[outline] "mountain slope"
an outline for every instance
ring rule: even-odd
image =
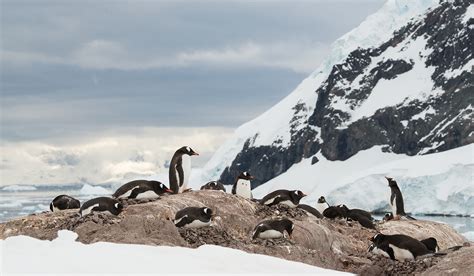
[[[258,186],[280,175],[297,164],[308,161],[311,171],[318,167],[318,160],[344,161],[361,152],[377,146],[378,152],[383,152],[411,156],[437,153],[470,144],[474,141],[474,128],[472,123],[474,106],[473,45],[474,22],[471,1],[423,1],[391,0],[378,12],[370,17],[358,27],[334,43],[332,53],[325,62],[286,98],[256,119],[240,127],[235,134],[215,155],[204,168],[208,175],[231,183],[240,170],[248,170],[258,178],[252,185]]]

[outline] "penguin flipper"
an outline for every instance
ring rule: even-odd
[[[174,221],[176,227],[183,227],[188,224],[194,221],[195,220],[191,218],[187,215],[184,215],[184,216]]]

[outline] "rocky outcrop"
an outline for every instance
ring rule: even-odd
[[[61,228],[75,231],[78,235],[78,240],[84,243],[92,243],[100,241],[154,245],[195,247],[205,244],[215,244],[238,249],[253,253],[264,254],[327,268],[355,272],[371,271],[375,269],[385,269],[376,266],[377,262],[399,263],[388,260],[382,260],[378,257],[367,252],[370,237],[377,231],[361,227],[357,222],[336,221],[317,218],[300,209],[289,209],[283,206],[267,207],[239,197],[219,191],[204,190],[175,195],[169,195],[155,201],[137,204],[137,202],[127,202],[124,211],[118,216],[94,214],[81,218],[75,210],[52,213],[48,212],[28,216],[0,224],[0,239],[16,235],[26,235],[41,239],[53,240]],[[465,244],[466,240],[448,225],[427,221],[394,221],[376,225],[377,229],[384,233],[404,233],[418,238],[435,237],[442,248]],[[292,239],[268,240],[251,240],[251,232],[259,221],[273,217],[289,217],[296,224]],[[198,229],[177,229],[171,221],[177,211],[188,206],[206,206],[212,208],[217,214],[211,227]],[[442,264],[442,260],[448,256],[429,263],[431,266],[437,263]],[[428,264],[423,270],[428,269]],[[460,249],[461,253],[466,249]]]

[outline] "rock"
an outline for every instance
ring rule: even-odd
[[[364,228],[357,223],[350,224],[344,221],[336,221],[309,216],[302,210],[279,205],[270,207],[261,205],[246,199],[219,191],[203,190],[174,195],[168,195],[154,201],[127,205],[122,213],[117,216],[95,213],[81,218],[75,209],[58,212],[32,215],[0,224],[0,239],[16,235],[26,235],[41,239],[54,239],[59,229],[68,229],[78,233],[78,241],[88,244],[101,241],[123,243],[194,247],[206,244],[213,244],[243,250],[248,252],[269,255],[321,267],[370,275],[381,274],[394,275],[410,273],[420,273],[432,266],[449,267],[449,262],[442,262],[446,258],[451,258],[451,253],[446,256],[400,263],[367,252],[369,240],[377,231]],[[429,221],[392,221],[375,226],[383,233],[404,233],[418,238],[435,237],[442,248],[463,244],[467,241],[447,225]],[[291,239],[251,240],[251,233],[258,222],[272,217],[287,217],[293,221],[295,226]],[[213,209],[216,215],[210,227],[195,229],[177,229],[172,221],[177,211],[187,206],[206,206]],[[459,254],[465,252],[464,248],[453,253],[454,260],[461,262],[463,258],[467,258],[469,254]],[[471,253],[474,247],[468,247]]]

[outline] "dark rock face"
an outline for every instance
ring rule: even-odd
[[[321,151],[324,157],[330,160],[346,160],[360,151],[370,148],[375,145],[383,145],[384,151],[411,155],[426,154],[444,151],[469,144],[474,142],[474,125],[472,124],[474,107],[474,76],[472,68],[463,68],[473,58],[474,40],[474,20],[465,21],[464,14],[471,1],[446,1],[430,11],[418,20],[411,21],[394,33],[390,39],[376,48],[363,49],[359,48],[349,54],[342,63],[334,65],[328,77],[315,91],[318,96],[314,108],[305,121],[302,112],[309,112],[306,103],[300,102],[293,107],[294,115],[290,122],[280,122],[289,125],[291,137],[290,145],[282,145],[281,140],[275,140],[272,145],[252,146],[254,139],[248,139],[240,153],[236,156],[230,167],[225,168],[221,176],[221,182],[232,183],[238,173],[245,170],[256,176],[257,180],[252,182],[253,188],[283,173],[296,163]],[[431,78],[435,88],[439,93],[432,92],[422,99],[407,99],[398,105],[382,107],[372,115],[352,122],[350,111],[355,109],[371,96],[374,88],[380,81],[390,81],[412,70],[420,64],[431,72]],[[389,50],[408,42],[416,44],[420,40],[426,41],[424,49],[409,59],[392,58]],[[338,107],[341,100],[346,105],[346,109]],[[452,72],[462,69],[457,75]]]

